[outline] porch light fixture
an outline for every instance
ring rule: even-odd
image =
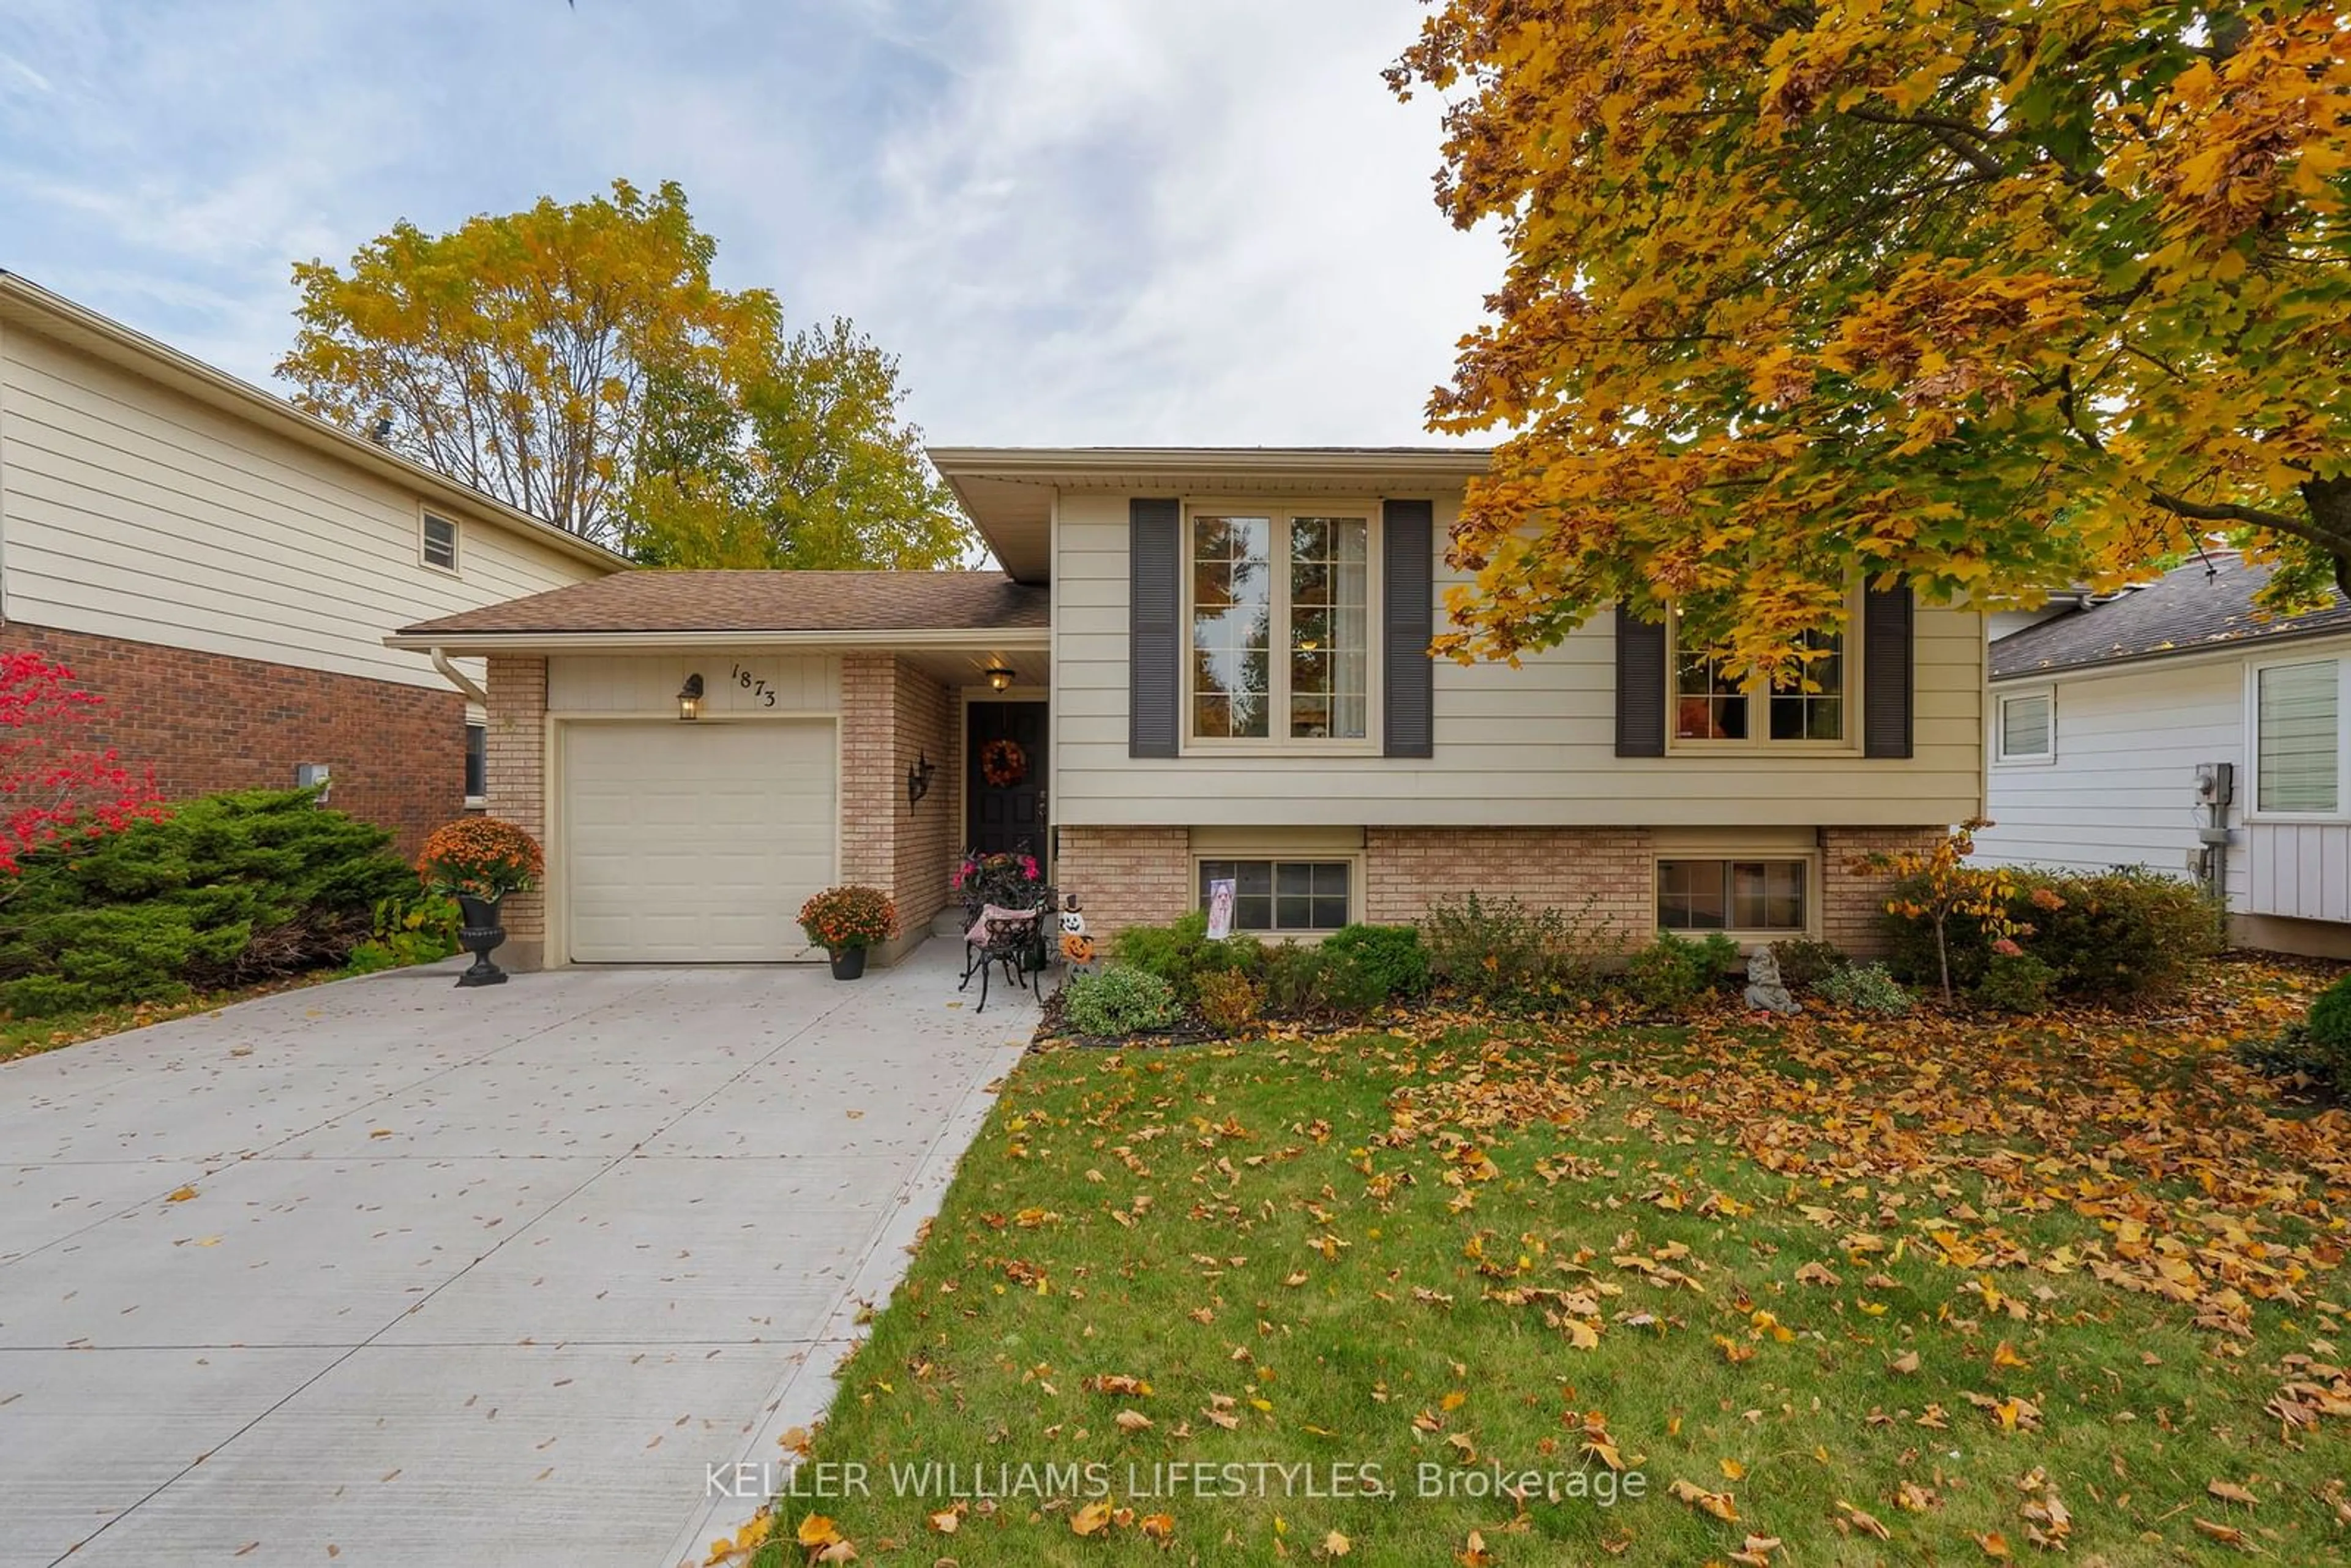
[[[704,677],[698,673],[688,674],[678,695],[679,716],[682,721],[694,721],[699,717],[705,689]]]
[[[928,760],[926,752],[918,753],[918,762],[909,768],[906,783],[910,810],[927,794],[936,766]]]
[[[999,663],[992,663],[984,673],[990,688],[998,694],[1007,691],[1013,683],[1014,672]]]

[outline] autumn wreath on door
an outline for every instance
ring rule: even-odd
[[[1010,788],[1022,782],[1027,778],[1029,764],[1024,749],[1011,738],[998,738],[987,742],[982,748],[980,758],[983,779],[987,785],[998,788]]]

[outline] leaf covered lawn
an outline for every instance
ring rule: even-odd
[[[2298,971],[2236,962],[2163,1016],[2059,1015],[2028,1023],[1802,1019],[1771,1026],[1729,1010],[1682,1029],[1429,1019],[1403,1033],[1119,1052],[1041,1051],[1013,1074],[899,1292],[851,1362],[810,1457],[868,1466],[870,1495],[786,1499],[763,1524],[759,1562],[1057,1563],[1989,1563],[2055,1554],[2106,1565],[2254,1557],[2299,1564],[2351,1557],[2351,1381],[2345,1347],[2351,1116],[2284,1103],[2226,1050],[2298,1014],[2313,982]],[[1097,1466],[1111,1484],[990,1497],[893,1496],[891,1465],[979,1467],[992,1490],[1027,1466]],[[1370,1469],[1393,1496],[1333,1495],[1332,1478]],[[1495,1492],[1496,1468],[1546,1476],[1521,1500]]]

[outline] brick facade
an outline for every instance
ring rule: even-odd
[[[104,699],[89,736],[91,745],[114,748],[134,771],[151,769],[165,800],[182,800],[236,788],[291,788],[298,764],[324,763],[331,768],[331,806],[393,831],[401,852],[413,856],[430,830],[464,813],[465,701],[454,689],[402,684],[98,635],[15,623],[0,629],[0,652],[34,651],[71,669],[78,684]]]
[[[1060,892],[1079,896],[1089,931],[1104,939],[1129,925],[1166,923],[1195,905],[1196,898],[1191,877],[1188,830],[1181,827],[1062,827],[1059,831],[1055,882]]]
[[[546,760],[547,665],[544,657],[493,655],[488,662],[486,690],[489,699],[486,758],[488,813],[519,826],[545,845],[548,828]],[[510,894],[504,903],[501,918],[508,938],[496,956],[503,967],[533,971],[543,965],[547,930],[544,885],[526,893]]]
[[[1475,892],[1486,898],[1513,897],[1532,907],[1552,907],[1618,932],[1627,949],[1645,943],[1655,930],[1653,834],[1646,828],[1370,828],[1364,831],[1362,917],[1375,923],[1416,923],[1432,903]],[[1131,924],[1166,922],[1194,906],[1188,829],[1062,827],[1057,883],[1082,898],[1090,929],[1104,937]],[[1823,886],[1819,895],[1822,935],[1851,953],[1868,956],[1884,946],[1878,925],[1886,879],[1855,871],[1854,862],[1871,853],[1929,846],[1940,829],[1823,828],[1818,834]]]
[[[1865,956],[1882,952],[1886,945],[1880,926],[1886,888],[1891,879],[1859,869],[1855,862],[1876,852],[1928,852],[1944,834],[1940,828],[1827,828],[1820,830],[1823,879],[1822,936],[1851,954]]]
[[[1418,924],[1432,902],[1457,900],[1473,891],[1482,898],[1514,898],[1532,908],[1556,908],[1593,925],[1614,929],[1625,947],[1639,946],[1653,928],[1651,835],[1646,828],[1373,828],[1365,830],[1364,918],[1384,924]]]
[[[898,906],[903,936],[874,957],[891,963],[918,942],[947,899],[947,882],[958,846],[954,781],[958,776],[957,706],[945,685],[886,653],[855,653],[841,659],[841,873],[843,881],[888,889]],[[920,803],[908,803],[907,774],[925,755],[936,766],[931,789]]]

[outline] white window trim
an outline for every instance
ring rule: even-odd
[[[1713,935],[1723,935],[1745,948],[1766,946],[1774,942],[1797,938],[1817,939],[1822,936],[1825,889],[1823,884],[1823,857],[1817,849],[1807,851],[1781,848],[1746,848],[1731,845],[1659,850],[1649,858],[1650,879],[1647,918],[1653,931],[1670,934],[1681,939],[1701,941]],[[1662,862],[1696,860],[1797,862],[1806,866],[1803,925],[1799,929],[1669,930],[1658,921]]]
[[[1376,756],[1382,751],[1384,581],[1382,507],[1376,499],[1319,497],[1286,502],[1210,497],[1186,499],[1179,541],[1180,611],[1179,756]],[[1360,739],[1292,739],[1281,733],[1290,724],[1290,676],[1286,645],[1281,658],[1270,660],[1269,736],[1264,738],[1197,737],[1194,733],[1194,525],[1198,516],[1263,516],[1270,520],[1277,549],[1272,570],[1272,612],[1278,644],[1287,644],[1289,622],[1288,521],[1294,517],[1364,517],[1366,520],[1366,735]]]
[[[469,712],[465,721],[466,739],[470,747],[471,731],[480,727],[484,736],[484,773],[486,785],[488,763],[486,744],[487,738],[487,716],[477,716]],[[463,805],[465,810],[486,810],[488,803],[486,794],[477,795],[468,793],[464,797]]]
[[[2057,699],[2053,685],[1996,694],[1993,705],[1991,747],[1996,765],[2006,767],[2053,766],[2057,759]],[[2005,708],[2010,702],[2038,699],[2047,702],[2046,748],[2042,752],[2011,754],[2006,748]]]
[[[1842,633],[1844,737],[1842,741],[1773,740],[1769,737],[1768,683],[1752,682],[1747,693],[1751,714],[1761,722],[1750,722],[1750,735],[1744,739],[1678,738],[1679,617],[1669,607],[1666,618],[1665,735],[1667,753],[1714,756],[1861,757],[1864,751],[1863,591],[1858,585],[1848,597],[1846,624]]]
[[[1364,855],[1363,851],[1336,851],[1306,849],[1240,852],[1194,852],[1189,856],[1187,909],[1200,909],[1199,886],[1202,863],[1207,862],[1254,862],[1305,863],[1343,863],[1348,866],[1347,924],[1362,923],[1364,891]],[[1284,929],[1255,929],[1236,925],[1234,934],[1249,936],[1266,942],[1294,941],[1311,945],[1332,934],[1337,928]]]
[[[419,564],[431,570],[452,576],[461,576],[465,557],[464,524],[457,518],[420,507],[418,515],[417,549]],[[444,523],[451,528],[452,563],[444,566],[429,559],[426,536],[430,522],[436,520]]]
[[[2239,808],[2246,823],[2343,823],[2351,821],[2351,807],[2346,807],[2346,793],[2351,793],[2351,659],[2325,655],[2298,657],[2284,655],[2247,663],[2244,691],[2243,778],[2239,787]],[[2335,810],[2322,812],[2263,811],[2259,805],[2261,748],[2259,727],[2260,674],[2276,667],[2332,664],[2336,670],[2336,798]]]

